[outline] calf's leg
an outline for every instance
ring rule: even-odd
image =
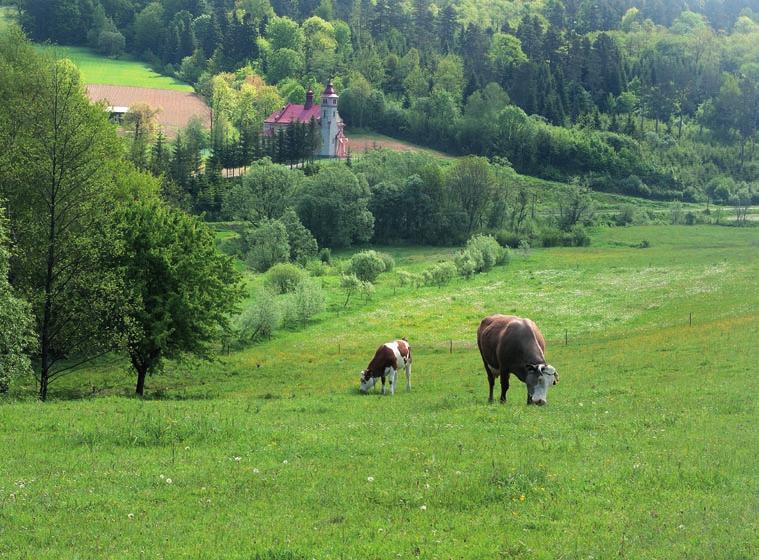
[[[406,377],[406,382],[407,380],[406,387],[407,391],[411,390],[410,380],[411,370],[411,363],[407,363],[405,367]]]
[[[397,371],[396,369],[392,369],[389,376],[390,382],[390,394],[394,396],[395,387],[396,383]]]
[[[382,387],[381,388],[381,394],[384,395],[385,393],[385,379],[386,379],[384,375],[382,375],[381,378]]]

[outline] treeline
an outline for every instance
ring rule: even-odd
[[[117,134],[101,104],[90,104],[77,70],[69,61],[51,60],[37,52],[16,29],[0,33],[0,206],[3,210],[0,227],[0,392],[6,391],[10,380],[33,370],[41,400],[46,400],[50,384],[99,356],[116,351],[128,357],[137,379],[136,392],[142,395],[147,375],[159,371],[165,359],[189,354],[203,356],[212,352],[242,294],[231,259],[218,252],[213,232],[201,220],[162,200],[160,180],[128,164],[124,142]]]
[[[381,0],[376,2],[247,0],[18,0],[25,29],[36,39],[94,46],[112,53],[114,44],[193,84],[210,100],[219,121],[214,126],[213,150],[228,164],[248,163],[264,117],[287,100],[302,103],[307,87],[318,89],[332,75],[341,96],[340,111],[349,126],[372,128],[455,153],[507,157],[519,171],[564,180],[583,172],[595,174],[594,187],[617,191],[622,180],[634,175],[647,186],[642,192],[662,198],[705,199],[707,183],[721,176],[754,183],[759,177],[755,149],[759,115],[759,5],[755,2],[712,0],[705,2],[630,0],[552,0],[530,3],[505,1],[492,5],[466,0],[448,2]],[[230,93],[239,100],[236,112],[224,98]],[[540,118],[525,119],[516,109]]]

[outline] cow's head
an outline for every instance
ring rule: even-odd
[[[558,383],[559,379],[558,373],[553,366],[546,364],[528,364],[526,367],[527,371],[526,382],[528,393],[527,404],[543,405],[547,403],[547,395],[549,387]]]
[[[371,373],[367,370],[363,370],[360,374],[360,383],[359,388],[360,392],[365,393],[374,387],[377,378],[371,376]]]

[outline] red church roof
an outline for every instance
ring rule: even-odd
[[[320,115],[320,106],[317,104],[313,104],[309,107],[299,104],[289,103],[281,109],[273,113],[265,120],[265,124],[278,125],[287,125],[294,122],[307,123],[314,117],[318,122]]]

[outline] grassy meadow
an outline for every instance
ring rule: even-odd
[[[115,85],[192,92],[193,88],[189,84],[168,76],[162,75],[153,70],[144,62],[126,57],[117,59],[106,57],[88,48],[53,45],[40,46],[40,48],[50,52],[54,57],[71,59],[77,66],[81,72],[82,80],[85,84],[98,84]]]
[[[381,275],[372,301],[356,300],[343,309],[337,274],[323,276],[329,308],[301,331],[279,331],[269,342],[234,351],[215,362],[171,364],[165,373],[148,379],[145,400],[132,399],[133,379],[122,361],[107,359],[52,386],[48,404],[34,402],[32,388],[17,388],[13,402],[0,404],[0,558],[130,558],[383,559],[387,558],[648,559],[747,559],[759,557],[759,442],[757,401],[759,229],[709,226],[650,226],[596,230],[591,247],[542,249],[513,254],[509,265],[441,288],[398,288],[392,272]],[[544,408],[527,407],[525,386],[513,378],[506,406],[487,404],[487,383],[474,340],[478,320],[493,311],[533,317],[548,340],[547,357],[562,376]],[[358,374],[382,342],[407,335],[413,350],[412,392],[398,391],[394,397],[358,394]],[[453,248],[382,248],[395,256],[397,269],[416,271],[452,254]],[[636,248],[644,238],[651,247]]]

